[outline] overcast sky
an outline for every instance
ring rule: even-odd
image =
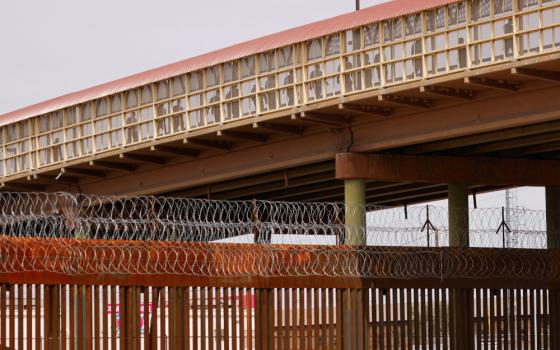
[[[355,0],[228,0],[204,1],[182,0],[95,0],[21,0],[17,1],[1,1],[0,9],[0,114],[73,91],[88,87],[243,41],[340,14],[352,11],[355,5]],[[519,204],[531,208],[539,209],[544,207],[544,198],[542,189],[519,189],[518,194]],[[503,191],[479,197],[479,206],[501,206],[504,202]],[[380,0],[362,0],[362,7],[384,2]]]

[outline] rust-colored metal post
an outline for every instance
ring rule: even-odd
[[[547,235],[547,245],[548,249],[560,249],[560,187],[549,186],[545,188],[546,206],[546,213]]]
[[[124,326],[121,322],[121,330],[125,329],[125,334],[124,339],[125,345],[124,349],[132,350],[135,342],[134,335],[134,305],[134,301],[133,294],[135,287],[129,286],[125,288],[124,303],[121,306],[121,318],[124,314],[125,317],[124,322],[125,322]],[[124,304],[124,310],[122,310]]]
[[[49,288],[49,296],[45,296],[49,298],[50,311],[48,316],[47,314],[49,325],[49,332],[48,336],[50,349],[59,349],[60,347],[59,339],[60,325],[60,319],[59,296],[59,290],[60,286],[56,285]]]
[[[560,187],[549,186],[545,188],[546,204],[547,243],[547,249],[560,249]],[[551,348],[556,349],[560,347],[560,336],[556,330],[560,329],[560,292],[557,290],[549,290],[549,309]]]
[[[469,350],[474,349],[474,343],[473,322],[474,318],[473,301],[473,290],[465,288],[458,288],[450,291],[450,298],[451,308],[455,311],[450,314],[451,320],[451,328],[452,344],[453,350]],[[462,183],[454,183],[448,185],[449,228],[449,243],[450,247],[458,247],[465,248],[469,247],[469,231],[468,186]]]

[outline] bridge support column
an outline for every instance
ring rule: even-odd
[[[453,183],[448,185],[448,196],[449,218],[449,246],[454,247],[469,247],[469,223],[468,200],[468,185]]]
[[[451,333],[452,339],[451,344],[453,350],[469,350],[474,349],[474,344],[473,319],[474,315],[473,304],[473,290],[469,289],[457,288],[450,291],[450,313]],[[468,199],[468,185],[460,183],[453,183],[448,185],[449,228],[449,246],[465,248],[469,246],[469,222]]]
[[[369,327],[367,318],[369,301],[368,298],[367,289],[358,288],[360,289],[342,289],[338,291],[337,313],[338,315],[337,325],[341,332],[341,339],[337,339],[337,343],[343,350],[355,350],[367,348],[368,341]],[[345,237],[340,243],[352,246],[361,246],[366,245],[366,213],[365,206],[366,202],[365,189],[365,180],[361,179],[345,179]],[[358,260],[358,264],[362,263]]]
[[[345,238],[343,243],[349,245],[366,245],[366,234],[365,229],[366,225],[365,202],[365,181],[362,179],[347,179],[344,186],[345,194]]]
[[[560,249],[560,187],[547,186],[545,189],[546,205],[547,240],[547,249]],[[551,289],[549,290],[550,318],[550,329],[560,329],[560,290]],[[555,331],[551,331],[551,348],[555,349],[560,347],[560,334]]]

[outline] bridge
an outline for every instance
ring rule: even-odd
[[[559,347],[558,250],[560,246],[560,99],[560,0],[436,0],[424,1],[396,0],[284,31],[39,103],[0,116],[1,257],[0,278],[0,348],[162,348],[168,348],[431,349],[554,349]],[[469,196],[516,186],[545,186],[547,211],[519,214],[535,225],[528,228],[508,226],[503,209],[484,214],[469,209]],[[450,210],[437,216],[437,209],[427,207],[418,215],[416,204],[447,198]],[[509,234],[525,243],[514,249],[505,242]]]

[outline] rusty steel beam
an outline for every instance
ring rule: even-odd
[[[93,169],[71,168],[61,168],[61,173],[65,174],[66,173],[74,175],[93,177],[100,178],[106,178],[107,176],[106,172],[98,170]]]
[[[269,185],[280,182],[285,183],[287,177],[289,183],[294,179],[320,174],[329,173],[330,178],[334,179],[334,172],[335,166],[334,161],[323,162],[311,164],[299,167],[285,169],[258,175],[244,177],[244,178],[211,184],[211,194],[234,191],[256,186],[268,184]],[[200,186],[191,189],[173,192],[170,194],[174,196],[193,197],[206,195],[208,192],[208,186]]]
[[[317,124],[324,125],[331,127],[335,127],[335,128],[348,126],[350,123],[348,119],[342,116],[334,114],[327,113],[313,112],[304,112],[306,111],[300,113],[299,117],[295,114],[290,118],[293,120],[301,120],[306,121]]]
[[[150,149],[151,151],[158,152],[175,155],[185,157],[192,158],[196,158],[200,155],[200,151],[192,149],[179,147],[159,146],[151,146]]]
[[[394,196],[390,196],[377,197],[371,200],[368,197],[368,202],[374,203],[379,205],[388,206],[395,203],[406,203],[410,204],[417,203],[421,203],[429,201],[440,200],[448,198],[448,186],[446,185],[439,185],[434,188],[422,191],[412,191]],[[475,189],[477,193],[482,193],[494,191],[499,189],[501,189],[495,186],[485,186],[479,185],[475,187],[469,186],[469,189]]]
[[[468,101],[473,100],[475,96],[475,92],[473,90],[465,89],[458,89],[440,86],[423,86],[419,88],[421,93],[430,94],[442,97]]]
[[[399,149],[401,153],[412,154],[433,153],[445,151],[488,143],[492,143],[515,139],[530,136],[553,132],[560,131],[560,122],[556,121],[546,123],[533,125],[528,126],[501,130],[493,132],[473,135],[433,142],[410,146]]]
[[[90,167],[97,168],[104,168],[113,170],[117,170],[129,172],[133,172],[138,169],[137,168],[137,167],[131,164],[100,161],[93,161],[93,160],[88,163]]]
[[[544,80],[549,81],[556,83],[560,83],[560,72],[556,71],[551,71],[535,69],[527,68],[515,67],[511,69],[511,75],[516,75],[523,76],[531,78]]]
[[[560,131],[524,137],[501,141],[497,141],[492,143],[479,145],[457,150],[454,154],[467,156],[476,155],[499,152],[519,148],[560,141]]]
[[[447,199],[448,194],[446,185],[434,185],[433,189],[428,189],[421,191],[414,191],[404,192],[393,195],[389,195],[384,198],[377,195],[368,195],[366,192],[366,202],[369,204],[381,205],[387,207],[405,205],[411,205]],[[478,194],[496,191],[503,189],[502,187],[490,186],[478,186],[469,188]],[[333,196],[324,198],[323,201],[330,202],[339,202],[344,200],[343,195]],[[313,197],[311,200],[315,200]]]
[[[163,157],[152,156],[136,154],[126,153],[121,153],[120,155],[119,153],[119,158],[124,160],[128,160],[136,162],[148,163],[160,165],[165,165],[168,161]]]
[[[303,127],[284,124],[276,124],[265,122],[253,122],[253,128],[256,129],[260,128],[266,130],[276,133],[286,134],[293,136],[299,136],[303,134]]]
[[[507,157],[519,157],[535,155],[540,155],[544,153],[556,152],[560,150],[560,141],[556,141],[528,146],[519,147],[519,148],[505,150],[497,153],[497,155]]]
[[[7,183],[1,182],[0,185],[0,190],[3,191],[27,192],[30,191],[36,192],[40,192],[45,191],[46,187],[46,186],[38,184],[19,182],[11,182]]]
[[[464,83],[486,87],[494,89],[506,91],[510,92],[514,92],[520,89],[521,83],[516,81],[499,80],[487,78],[473,77],[464,77]]]
[[[203,139],[185,138],[184,140],[183,138],[183,143],[203,148],[213,149],[223,151],[230,151],[232,148],[232,144],[231,142],[223,141],[218,141]]]
[[[37,181],[35,182],[50,184],[75,185],[79,183],[79,178],[77,177],[67,176],[59,177],[57,180],[56,175],[34,174],[27,177],[27,181]]]
[[[334,171],[326,173],[323,173],[291,179],[287,177],[283,179],[274,182],[238,189],[238,190],[223,192],[212,196],[213,199],[238,199],[249,198],[253,196],[260,198],[267,198],[274,195],[268,193],[280,192],[278,193],[286,194],[292,192],[300,193],[304,192],[308,193],[310,187],[321,187],[326,186],[325,182],[334,181],[340,186],[340,181],[336,181],[334,177]]]
[[[218,130],[217,132],[217,136],[222,137],[227,137],[233,139],[237,139],[241,140],[257,142],[262,143],[267,141],[268,139],[268,135],[263,133],[240,132],[236,131],[224,131]]]
[[[506,186],[560,186],[560,162],[555,160],[535,160],[502,158],[427,156],[421,156],[378,154],[371,155],[351,153],[341,153],[336,155],[336,177],[340,180],[357,178],[393,182],[446,183],[461,183]]]
[[[359,104],[348,104],[340,103],[338,106],[338,110],[344,112],[352,112],[359,115],[367,115],[375,117],[387,117],[393,114],[394,110],[390,108],[371,105]]]
[[[405,96],[395,95],[385,95],[378,95],[378,102],[384,102],[397,105],[422,109],[430,109],[433,105],[433,101],[429,99],[423,98],[417,98]]]

